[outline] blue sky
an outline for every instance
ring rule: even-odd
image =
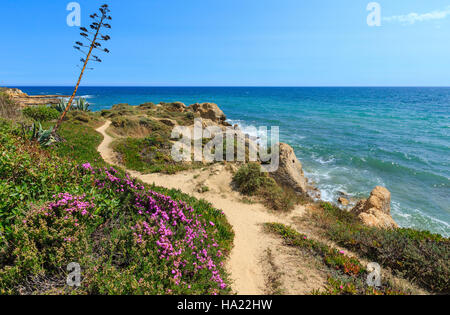
[[[382,27],[369,27],[366,21],[368,0],[168,0],[79,0],[82,11],[82,26],[89,23],[89,15],[103,2],[110,3],[113,18],[111,34],[112,40],[108,46],[112,53],[103,57],[104,62],[85,75],[83,85],[197,86],[450,86],[450,0],[381,0]],[[79,39],[77,28],[66,26],[68,0],[2,0],[0,13],[0,26],[2,30],[2,47],[0,51],[0,85],[73,85],[77,79],[79,54],[72,48],[73,42]]]

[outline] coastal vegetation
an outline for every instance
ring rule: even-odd
[[[353,251],[370,260],[378,263],[385,268],[389,268],[396,274],[409,280],[426,289],[436,293],[450,293],[450,262],[449,258],[450,248],[450,239],[429,232],[403,228],[393,229],[379,229],[362,225],[355,215],[350,212],[343,211],[339,208],[329,203],[323,203],[310,212],[310,222],[320,229],[322,235],[339,245]]]
[[[367,276],[367,270],[357,258],[351,257],[343,251],[333,248],[322,242],[309,238],[305,235],[288,226],[277,223],[266,223],[264,228],[268,231],[282,237],[285,243],[289,246],[295,247],[318,257],[329,269],[329,275],[325,289],[312,292],[312,294],[325,295],[402,295],[407,294],[394,286],[391,282],[385,281],[377,288],[367,286],[366,282]]]
[[[302,201],[301,197],[295,194],[292,190],[287,187],[282,187],[271,177],[268,174],[261,171],[261,165],[257,163],[248,163],[241,166],[233,176],[233,180],[237,188],[243,195],[250,196],[255,196],[265,201],[271,209],[285,211],[291,210],[294,206]]]
[[[102,138],[93,128],[100,119],[94,114],[82,114],[71,112],[60,130],[65,141],[45,148],[23,136],[20,126],[9,120],[0,120],[0,234],[0,294],[225,294],[230,292],[228,276],[223,267],[223,263],[232,246],[233,232],[221,211],[214,208],[208,203],[177,191],[146,185],[130,178],[125,172],[107,166],[95,150]],[[82,267],[82,287],[67,287],[66,282],[66,266],[72,262],[78,262]]]
[[[31,121],[40,121],[44,128],[50,128],[57,117],[47,114],[49,107],[32,107],[22,110],[5,95],[0,95],[0,102],[14,108],[0,111],[0,189],[0,294],[231,294],[230,279],[223,265],[232,248],[234,233],[224,214],[209,203],[178,191],[143,183],[130,177],[124,170],[107,164],[97,150],[104,137],[94,130],[103,125],[106,118],[112,122],[108,132],[117,137],[113,145],[123,167],[144,172],[172,173],[197,166],[176,163],[170,159],[170,136],[171,124],[191,123],[198,113],[178,111],[180,103],[143,104],[139,106],[120,104],[101,112],[70,110],[57,134],[64,140],[44,147],[30,136]],[[345,211],[329,203],[316,203],[307,201],[308,214],[302,218],[318,237],[312,238],[291,227],[277,223],[265,223],[265,230],[282,238],[285,244],[317,258],[328,271],[327,283],[323,289],[315,290],[310,294],[410,294],[385,277],[380,288],[366,286],[367,269],[362,259],[376,262],[395,276],[406,279],[432,293],[448,294],[450,240],[439,235],[410,229],[382,229],[364,226],[354,213]],[[262,171],[260,163],[247,163],[235,168],[233,179],[234,187],[244,196],[243,203],[250,205],[261,200],[268,208],[286,211],[307,200]],[[82,287],[67,287],[66,282],[66,266],[72,262],[78,262],[83,268]],[[199,194],[212,191],[206,183],[199,186]],[[283,293],[278,278],[273,293]],[[205,169],[209,164],[198,163]],[[338,250],[336,245],[349,251]]]
[[[88,112],[90,111],[89,109],[90,105],[87,101],[86,98],[80,97],[76,99],[76,101],[69,109],[69,111],[74,111],[72,110]],[[55,109],[60,113],[62,114],[65,110],[68,105],[68,102],[63,99],[60,99],[58,104],[56,104],[52,107]]]
[[[98,147],[102,140],[102,136],[95,131],[95,127],[102,124],[101,120],[94,115],[85,115],[79,112],[69,112],[66,120],[57,133],[66,141],[58,142],[46,149],[60,156],[68,158],[80,164],[89,162],[94,165],[99,166],[106,166],[106,164],[101,157],[97,150]],[[49,122],[46,126],[50,126]]]

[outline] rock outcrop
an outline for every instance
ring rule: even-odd
[[[174,112],[185,112],[187,109],[186,105],[184,103],[180,102],[174,102],[172,103],[163,103],[159,104],[162,105],[167,111]]]
[[[307,181],[305,177],[303,172],[302,165],[299,160],[298,160],[292,147],[284,143],[280,143],[279,150],[280,157],[278,170],[270,175],[279,183],[291,187],[297,192],[303,194],[307,194]]]
[[[176,127],[174,126],[178,125],[176,121],[172,119],[166,118],[157,119],[160,121],[160,122],[170,127]]]
[[[369,226],[381,228],[388,229],[398,228],[398,226],[392,218],[390,214],[391,194],[385,187],[377,186],[371,193],[370,197],[366,200],[362,200],[350,211],[356,214],[363,224]]]
[[[225,121],[226,121],[226,117],[222,110],[219,108],[217,104],[211,103],[197,103],[189,106],[188,109],[195,113],[199,114],[201,118],[213,120],[212,121],[219,124],[226,124]]]
[[[19,89],[15,88],[2,88],[2,92],[6,94],[7,95],[12,98],[23,97],[27,97],[28,95],[24,93],[24,92]]]
[[[350,202],[349,201],[348,199],[343,197],[339,197],[338,200],[339,203],[344,206],[348,206]]]
[[[55,95],[35,95],[31,96],[16,88],[2,88],[2,92],[9,96],[11,99],[22,107],[33,106],[53,104],[59,104],[60,98],[69,96]]]

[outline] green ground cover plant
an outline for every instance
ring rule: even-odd
[[[95,131],[94,127],[96,127],[99,123],[95,116],[74,112],[70,112],[66,115],[69,119],[62,124],[58,133],[64,140],[53,145],[48,150],[53,152],[57,155],[73,160],[80,164],[89,162],[97,166],[105,166],[106,164],[101,157],[97,149],[103,139],[102,135]],[[84,120],[80,121],[80,116]],[[48,123],[44,126],[50,126]]]
[[[201,163],[184,163],[173,161],[170,151],[171,145],[161,138],[150,136],[142,139],[132,138],[127,138],[116,140],[113,144],[114,151],[118,152],[122,163],[126,168],[138,171],[144,173],[159,173],[174,174],[180,171],[200,167]]]
[[[80,164],[68,157],[67,151],[55,149],[43,149],[36,143],[32,143],[21,137],[21,130],[9,122],[0,121],[0,179],[1,193],[0,215],[1,229],[0,252],[0,294],[226,294],[230,292],[228,277],[223,268],[223,262],[232,245],[233,231],[220,210],[215,209],[208,203],[177,191],[146,185],[132,179],[122,171],[107,167],[96,167],[89,163]],[[83,271],[81,288],[66,286],[66,266],[73,261],[80,263]],[[73,151],[79,151],[82,144],[73,144]],[[61,128],[70,128],[70,123],[64,123]],[[67,142],[72,141],[72,137],[67,137]]]
[[[22,110],[24,116],[38,122],[45,122],[58,119],[60,114],[56,109],[48,106],[30,106],[32,107],[27,107]]]

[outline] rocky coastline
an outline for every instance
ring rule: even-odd
[[[360,200],[352,207],[348,199],[341,197],[336,202],[341,205],[342,210],[354,213],[363,224],[367,226],[385,229],[393,229],[399,227],[393,219],[391,215],[391,195],[388,189],[384,187],[377,186],[372,191],[368,199]],[[278,170],[269,175],[273,178],[281,185],[289,187],[294,190],[297,194],[302,195],[320,202],[320,191],[305,177],[301,161],[296,156],[292,147],[288,144],[280,142],[279,152],[280,158]],[[227,121],[227,117],[217,104],[211,103],[198,103],[188,106],[180,102],[167,104],[161,103],[156,106],[169,108],[170,110],[180,112],[191,112],[202,118],[204,127],[215,125],[220,127],[223,131],[231,126]],[[246,146],[258,146],[249,136],[242,133],[237,125],[233,127],[237,135],[245,138]],[[176,126],[175,122],[171,121],[169,126]]]
[[[375,187],[367,199],[350,201],[342,195],[337,201],[343,211],[348,211],[354,213],[360,220],[365,225],[373,227],[389,229],[398,228],[390,213],[390,206],[391,198],[390,193],[385,187]],[[292,189],[298,194],[304,196],[313,200],[320,201],[320,191],[305,177],[301,161],[297,158],[293,149],[289,144],[284,143],[280,143],[279,152],[280,159],[278,169],[269,175],[279,184]],[[155,105],[151,103],[139,105],[144,108],[146,105],[150,107],[154,106],[169,112],[182,113],[192,113],[194,116],[202,119],[202,127],[218,126],[223,132],[228,128],[232,127],[237,137],[243,137],[247,148],[251,146],[257,149],[258,145],[250,136],[243,133],[240,129],[238,125],[233,126],[228,122],[225,114],[216,103],[197,103],[187,106],[181,102],[174,102],[172,103],[162,103]],[[58,104],[61,99],[69,96],[59,95],[29,95],[16,88],[0,88],[0,92],[4,93],[22,108],[30,106],[49,105]],[[170,127],[174,127],[180,124],[169,118],[158,118],[158,121]]]

